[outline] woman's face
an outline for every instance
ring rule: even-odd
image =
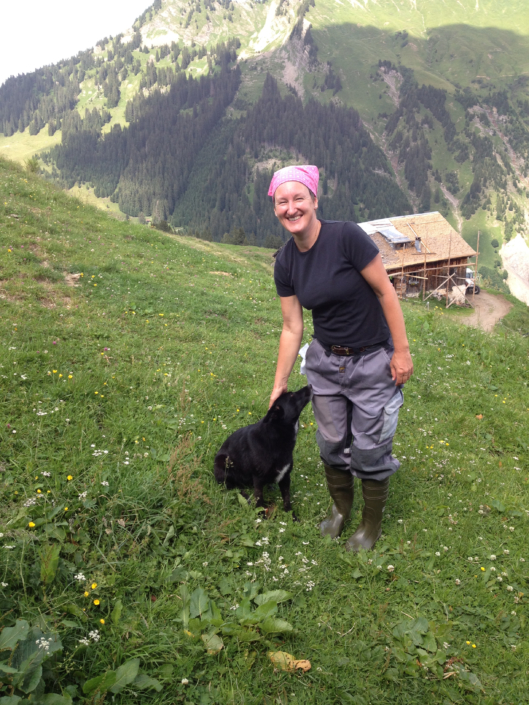
[[[274,211],[282,226],[289,232],[294,235],[304,233],[316,220],[316,211],[318,204],[317,198],[312,196],[308,188],[302,183],[295,181],[290,181],[280,185],[275,192],[274,197]]]

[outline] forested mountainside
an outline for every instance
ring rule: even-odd
[[[128,217],[147,216],[219,241],[228,231],[257,244],[276,243],[281,234],[266,199],[270,170],[291,160],[315,162],[322,167],[321,209],[324,217],[367,219],[415,211],[440,210],[475,244],[475,231],[481,227],[485,264],[502,266],[490,242],[506,240],[526,229],[529,140],[529,9],[519,0],[502,1],[448,0],[439,5],[423,0],[358,0],[345,4],[337,0],[274,0],[268,1],[156,0],[124,35],[102,39],[95,49],[28,75],[9,79],[0,89],[0,148],[18,139],[35,140],[45,173],[68,188],[76,184],[93,189],[98,198],[111,198]]]

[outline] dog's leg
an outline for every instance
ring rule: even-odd
[[[254,491],[254,496],[257,508],[266,508],[264,500],[264,485],[260,479],[261,478],[254,477],[253,483]]]
[[[282,496],[283,501],[284,511],[288,512],[292,512],[292,517],[294,521],[297,521],[297,517],[295,515],[291,504],[290,491],[290,473],[287,473],[278,483]]]

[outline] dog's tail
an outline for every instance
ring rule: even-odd
[[[216,481],[220,484],[225,484],[227,479],[228,474],[227,470],[229,459],[228,453],[220,453],[215,457],[214,466],[214,473]]]

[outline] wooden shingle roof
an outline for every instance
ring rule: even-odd
[[[476,253],[452,227],[448,221],[438,212],[423,213],[377,220],[359,224],[375,243],[379,249],[386,270],[390,271],[413,265],[423,265],[426,259],[426,263],[441,262],[477,255]],[[404,247],[398,245],[394,246],[389,242],[393,231],[395,241],[399,239],[398,234],[408,237],[411,242]],[[421,239],[421,251],[417,251],[414,244],[417,237]],[[381,233],[386,230],[386,237]]]

